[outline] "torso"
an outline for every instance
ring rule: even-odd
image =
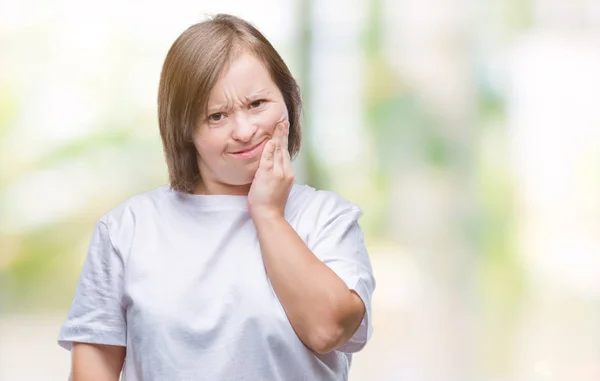
[[[319,355],[310,350],[299,340],[271,286],[264,267],[254,224],[243,206],[243,199],[233,197],[226,208],[213,207],[210,203],[198,207],[187,205],[183,208],[179,201],[170,197],[166,189],[159,189],[152,207],[140,208],[135,216],[124,215],[117,242],[121,242],[119,250],[126,250],[124,285],[124,304],[127,320],[127,356],[124,371],[124,381],[181,380],[346,380],[350,356],[335,350],[327,355]],[[305,240],[307,233],[297,224],[294,211],[286,209],[286,218]],[[302,192],[297,189],[290,197],[299,197]]]

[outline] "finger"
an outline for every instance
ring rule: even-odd
[[[282,139],[278,137],[273,139],[275,148],[273,162],[273,170],[272,168],[273,173],[277,176],[279,176],[283,175],[283,151],[281,147],[281,141]]]
[[[284,174],[287,176],[293,176],[293,171],[291,165],[291,159],[288,146],[289,128],[289,122],[286,121],[285,128],[285,135],[284,140],[286,141],[282,144],[283,154],[283,160],[282,165]]]
[[[283,166],[284,162],[285,154],[287,151],[288,140],[287,135],[287,127],[286,122],[288,121],[284,121],[279,124],[280,133],[279,131],[280,137],[280,142],[279,147],[281,151],[281,159],[279,163],[280,163],[282,171],[283,171]]]
[[[275,132],[272,137],[276,137],[283,138],[284,124],[284,122],[280,122],[275,125]]]
[[[285,121],[281,124],[283,124],[282,133],[282,149],[286,152],[288,151],[288,147],[289,131],[289,121]]]
[[[275,143],[272,138],[266,144],[263,150],[260,161],[259,167],[267,170],[271,170],[273,168],[274,162]]]
[[[283,142],[285,132],[285,128],[284,121],[277,123],[275,129],[273,136],[273,140],[275,143],[276,147],[276,151],[281,149]],[[281,166],[282,164],[281,160],[281,156],[276,152],[276,157],[274,158],[274,162],[277,166],[277,164]]]

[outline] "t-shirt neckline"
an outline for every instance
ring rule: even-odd
[[[168,186],[167,187],[167,192],[172,199],[189,207],[204,209],[236,210],[247,210],[248,208],[247,204],[248,196],[242,195],[201,195],[193,194],[177,191]]]
[[[223,210],[237,210],[248,211],[248,195],[200,195],[187,193],[174,190],[169,184],[165,186],[168,196],[176,202],[188,208],[198,209]],[[288,205],[298,186],[295,182],[290,191],[288,198]]]

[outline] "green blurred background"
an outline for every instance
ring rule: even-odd
[[[303,147],[294,165],[299,182],[335,191],[363,208],[362,222],[378,283],[373,302],[375,333],[369,346],[354,358],[350,380],[470,381],[600,380],[600,20],[600,0],[427,0],[279,1],[203,0],[144,1],[0,0],[0,380],[65,380],[69,369],[69,354],[55,345],[59,327],[70,304],[95,220],[128,197],[167,183],[156,117],[156,94],[162,62],[171,43],[185,28],[212,13],[229,12],[253,22],[279,50],[301,85],[304,102]]]

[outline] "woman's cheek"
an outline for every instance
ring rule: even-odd
[[[264,130],[268,131],[273,130],[278,121],[278,111],[273,107],[264,110],[258,113],[253,116],[255,124],[259,126]]]
[[[288,120],[289,122],[289,113],[287,107],[284,103],[283,108],[283,115],[280,120]]]

